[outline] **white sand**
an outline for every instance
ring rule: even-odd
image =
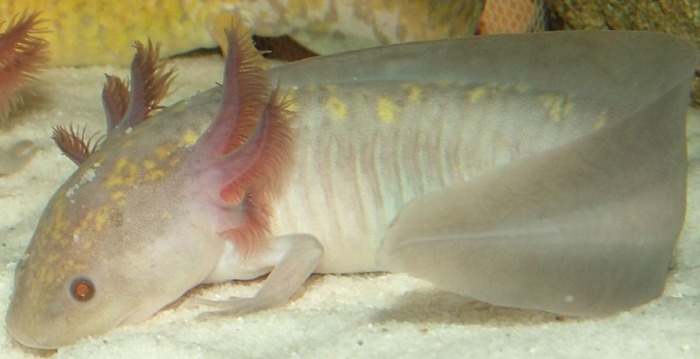
[[[239,318],[224,318],[203,322],[191,320],[198,311],[185,308],[167,309],[141,324],[118,328],[100,337],[83,339],[73,346],[60,349],[54,356],[69,358],[209,358],[217,357],[308,358],[425,358],[429,357],[450,358],[498,357],[509,358],[591,357],[602,358],[700,358],[700,229],[698,223],[700,196],[700,113],[691,110],[688,129],[690,164],[688,219],[680,239],[665,294],[647,305],[604,319],[557,319],[551,314],[470,304],[463,298],[431,288],[431,284],[402,275],[378,274],[312,277],[301,296],[287,306]],[[80,69],[53,69],[43,74],[37,92],[13,118],[13,127],[0,130],[0,148],[28,138],[43,148],[21,172],[0,179],[0,317],[4,319],[13,285],[15,263],[24,251],[47,200],[75,167],[66,157],[62,156],[49,138],[52,126],[60,124],[89,124],[92,130],[102,130],[104,126],[100,95],[104,71],[124,75],[125,71],[103,67]],[[217,55],[176,60],[179,72],[171,102],[212,86],[221,77],[222,61]],[[208,297],[253,294],[260,283],[234,285],[225,284],[197,290],[194,295],[205,293]],[[0,358],[25,358],[34,355],[14,345],[2,329]]]

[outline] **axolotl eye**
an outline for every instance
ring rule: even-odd
[[[91,280],[84,277],[78,277],[72,281],[69,290],[71,297],[78,301],[83,302],[87,302],[93,297],[95,293],[95,289],[94,285]]]

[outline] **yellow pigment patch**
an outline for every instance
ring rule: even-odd
[[[166,177],[166,172],[162,169],[158,167],[158,163],[152,160],[143,160],[140,167],[125,158],[121,158],[116,162],[114,172],[105,180],[104,187],[107,188],[122,186],[132,186],[138,183],[158,180]],[[172,153],[168,151],[175,148],[168,146],[161,146],[156,149],[156,156],[165,158]],[[111,194],[113,200],[123,200],[124,194],[118,191]],[[168,162],[176,165],[179,161],[173,162],[173,158]]]
[[[172,143],[168,144],[164,144],[156,147],[155,149],[155,153],[157,157],[158,160],[162,160],[166,158],[176,151],[177,149],[177,145]]]
[[[108,210],[106,207],[101,207],[95,212],[97,212],[94,219],[94,229],[96,233],[100,233],[104,230],[104,226],[107,220],[107,216]]]
[[[345,120],[347,116],[347,108],[346,103],[337,97],[334,96],[329,98],[329,99],[325,101],[324,106],[331,115],[334,120]]]
[[[94,210],[95,214],[92,220],[92,227],[95,233],[99,233],[103,231],[110,220],[111,207],[107,206],[103,206]]]
[[[539,95],[538,99],[544,107],[548,110],[549,116],[551,120],[556,122],[560,121],[563,117],[568,115],[574,107],[574,103],[570,98],[566,96],[550,95]]]
[[[421,87],[415,84],[404,84],[403,87],[408,90],[408,99],[413,102],[420,102],[422,97],[422,91]]]
[[[122,141],[121,146],[123,149],[127,149],[132,148],[135,142],[134,141],[132,138],[128,138]],[[129,131],[128,129],[127,131]]]
[[[377,101],[377,115],[380,120],[386,123],[390,124],[394,123],[397,119],[397,114],[400,110],[400,107],[394,102],[388,99],[384,98],[379,98]]]
[[[145,160],[144,162],[143,160],[142,166],[147,170],[151,170],[155,168],[156,167],[156,163],[154,161],[150,160]]]
[[[531,87],[527,85],[523,84],[519,84],[514,87],[514,90],[518,93],[525,93],[530,91],[531,89]]]
[[[314,84],[306,84],[308,85],[304,85],[303,89],[309,93],[317,92],[319,90],[318,85]]]
[[[62,256],[58,253],[52,252],[45,254],[44,260],[48,263],[57,263]]]
[[[296,91],[290,91],[285,94],[285,99],[287,104],[286,108],[288,111],[297,112],[298,108],[297,102],[295,101],[295,97]]]
[[[488,90],[488,86],[486,85],[481,85],[483,86],[479,86],[472,89],[467,92],[467,97],[470,103],[476,103],[482,99],[486,94]]]
[[[112,193],[111,191],[110,197],[111,199],[119,204],[125,204],[123,200],[125,199],[125,192],[123,191],[113,191]]]
[[[604,126],[607,123],[608,119],[608,110],[603,110],[598,116],[593,126],[593,130],[598,130]]]
[[[145,160],[142,164],[146,172],[143,178],[146,181],[152,181],[160,179],[165,177],[165,171],[161,169],[157,168],[157,162],[150,160]]]
[[[197,141],[199,137],[197,133],[192,130],[188,128],[183,134],[180,141],[180,146],[185,147],[189,147],[195,144]]]
[[[166,210],[162,210],[160,214],[160,217],[165,220],[173,219],[172,218],[172,213],[170,211]]]
[[[93,213],[96,211],[90,211],[82,218],[75,229],[75,234],[79,234],[84,230],[90,226],[95,214]]]
[[[37,229],[41,232],[40,237],[48,236],[55,233],[61,233],[67,229],[68,229],[71,224],[71,222],[65,219],[65,209],[66,203],[65,197],[57,197],[56,201],[55,201],[51,207],[51,212],[54,213],[54,217],[55,219],[52,227],[43,226],[43,227]],[[59,235],[59,240],[63,240],[63,236]],[[53,235],[52,238],[56,238]]]
[[[189,99],[188,101],[184,101],[174,104],[167,108],[171,111],[182,112],[183,112],[186,110],[188,103],[189,105]]]
[[[116,162],[114,170],[106,180],[104,184],[104,187],[108,188],[116,186],[130,186],[134,185],[137,181],[138,177],[138,167],[132,162],[127,159],[122,157]]]
[[[64,255],[61,262],[59,266],[53,268],[52,273],[48,274],[45,278],[48,283],[52,277],[55,280],[65,279],[69,273],[79,273],[83,271],[88,267],[86,264],[77,262],[72,259],[66,259]],[[88,247],[83,247],[83,251],[92,244],[88,243]]]
[[[168,162],[168,165],[172,167],[177,167],[182,161],[182,157],[178,155],[175,155],[177,156],[173,156]]]
[[[161,179],[165,177],[166,175],[165,171],[164,171],[160,169],[155,169],[153,170],[147,171],[144,177],[145,182],[146,181],[153,181]]]

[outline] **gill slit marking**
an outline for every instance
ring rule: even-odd
[[[345,232],[343,226],[343,222],[338,220],[341,218],[338,212],[338,207],[332,199],[337,198],[337,192],[339,182],[338,177],[340,171],[336,170],[337,166],[339,165],[338,160],[343,161],[347,161],[347,158],[340,158],[339,154],[340,152],[338,138],[331,134],[328,138],[328,156],[325,163],[329,167],[330,171],[326,171],[329,177],[329,185],[325,187],[326,195],[324,199],[325,204],[325,208],[328,212],[333,223],[336,223],[338,227],[338,236],[343,237]]]
[[[321,186],[325,194],[324,201],[326,207],[328,204],[328,193],[326,192],[332,181],[327,175],[327,171],[324,171],[324,165],[327,167],[331,166],[330,162],[330,148],[329,143],[331,139],[327,136],[310,136],[312,144],[305,148],[305,153],[301,154],[304,158],[304,169],[302,179],[311,183],[314,179],[315,175],[318,181],[317,186]],[[324,205],[318,202],[308,204],[309,211],[312,218],[322,218],[328,214],[323,212]],[[313,199],[314,185],[300,186],[305,189],[305,197]],[[300,198],[298,203],[304,203],[304,198]],[[311,148],[317,149],[317,152],[313,154]],[[321,128],[326,125],[323,123]]]
[[[363,152],[366,157],[364,163],[367,164],[366,172],[371,174],[371,194],[372,203],[364,208],[363,208],[365,215],[365,223],[373,223],[372,218],[376,218],[379,214],[378,208],[386,208],[386,200],[384,197],[385,193],[380,189],[385,188],[381,186],[382,176],[383,178],[381,169],[383,168],[381,159],[382,155],[380,141],[376,132],[372,132],[369,147]],[[365,201],[366,204],[371,201]]]
[[[445,128],[448,124],[442,121],[437,127],[437,132],[435,138],[436,146],[437,150],[433,152],[437,158],[430,162],[437,163],[439,167],[435,169],[438,177],[439,177],[438,181],[441,188],[445,188],[452,182],[450,166],[449,160],[450,154],[449,142],[445,141],[444,136]],[[458,114],[454,110],[454,105],[451,105],[446,109],[454,114]]]
[[[371,209],[376,208],[376,200],[377,194],[376,187],[376,178],[379,174],[374,169],[374,163],[371,156],[372,150],[372,142],[373,133],[353,146],[353,151],[356,151],[354,156],[355,160],[355,170],[358,175],[354,182],[356,187],[354,189],[356,194],[355,199],[358,203],[358,208],[361,212],[362,224],[367,224],[374,211]]]
[[[362,164],[364,153],[364,149],[366,145],[366,138],[364,138],[360,141],[346,141],[344,157],[346,161],[351,161],[353,175],[351,179],[346,179],[346,182],[349,181],[355,194],[355,195],[348,198],[351,202],[351,203],[347,205],[352,205],[355,213],[360,215],[359,217],[364,218],[366,209],[365,201],[367,188],[363,188],[362,184],[363,178],[363,168]],[[359,218],[355,216],[350,216],[350,218]],[[362,223],[355,223],[356,226]],[[368,173],[367,177],[371,177]]]
[[[418,152],[417,154],[419,159],[419,166],[417,170],[416,174],[419,174],[420,180],[419,188],[417,189],[420,193],[424,193],[428,189],[430,184],[430,180],[429,176],[430,172],[433,168],[429,163],[429,154],[431,151],[431,149],[427,147],[430,146],[429,139],[425,132],[426,131],[418,131],[418,137],[419,145],[417,146]]]
[[[410,146],[414,144],[410,140],[410,136],[411,132],[407,130],[403,127],[399,127],[396,138],[396,142],[392,148],[393,149],[399,152],[399,156],[393,165],[396,169],[395,175],[397,179],[396,181],[399,185],[397,192],[403,205],[409,197],[411,189],[409,183],[411,182],[406,182],[406,178],[401,175],[408,172],[410,168],[409,163],[411,156],[407,155],[411,153]]]

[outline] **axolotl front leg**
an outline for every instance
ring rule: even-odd
[[[269,272],[265,282],[255,295],[249,298],[231,297],[226,300],[213,300],[201,298],[194,298],[187,302],[187,306],[207,305],[218,310],[205,312],[198,317],[203,318],[210,316],[229,315],[234,314],[239,315],[275,307],[285,303],[295,294],[318,265],[323,255],[323,248],[317,238],[309,234],[290,234],[269,239],[267,251],[255,261],[258,269],[249,271],[249,276],[241,272],[236,264],[231,265],[230,260],[235,254],[229,252],[224,254],[209,280],[216,282],[228,280],[233,274],[238,279],[254,279]]]

